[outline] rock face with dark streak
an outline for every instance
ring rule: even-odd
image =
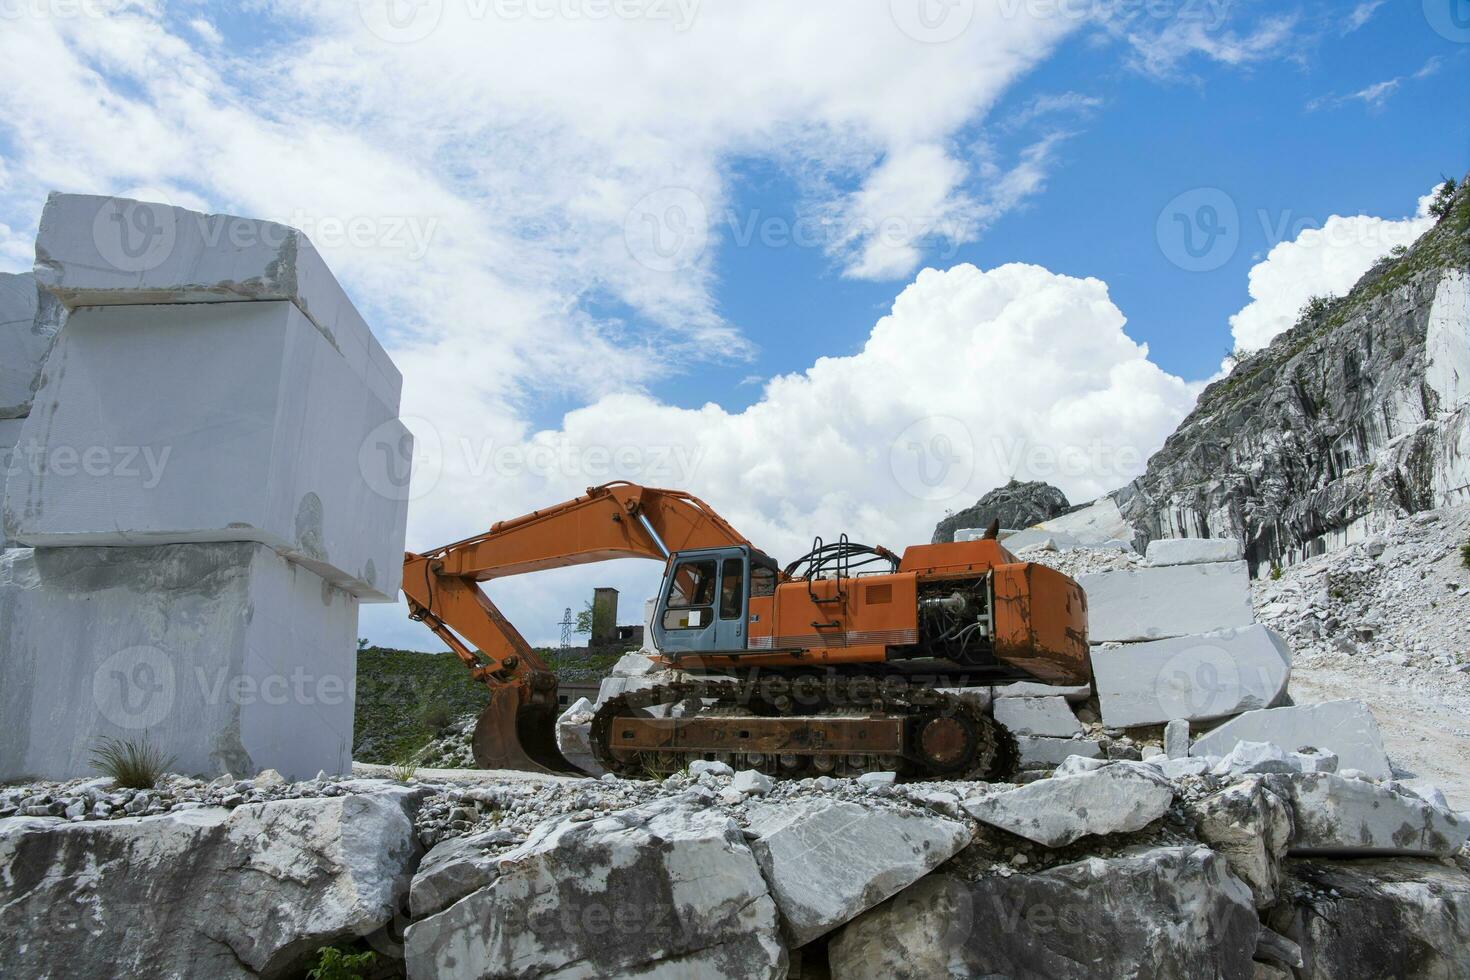
[[[1207,387],[1190,415],[1150,460],[1144,475],[1112,496],[1143,537],[1238,537],[1255,574],[1275,561],[1284,565],[1362,539],[1391,517],[1470,500],[1470,328],[1465,307],[1470,280],[1470,191],[1462,187],[1449,214],[1402,255],[1383,259],[1344,297],[1316,307],[1263,350],[1245,357],[1228,377]]]
[[[1038,481],[1020,482],[1013,479],[1005,485],[987,493],[973,506],[947,516],[937,524],[931,543],[953,542],[956,530],[964,528],[984,528],[997,518],[1003,528],[1021,529],[1063,514],[1070,509],[1070,504],[1062,491],[1046,483]]]

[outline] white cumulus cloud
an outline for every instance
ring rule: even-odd
[[[1295,239],[1277,244],[1249,272],[1250,303],[1229,319],[1236,349],[1250,352],[1267,346],[1274,337],[1293,326],[1306,302],[1315,296],[1337,297],[1345,294],[1360,277],[1395,246],[1410,244],[1431,227],[1435,220],[1426,213],[1433,193],[1420,199],[1416,216],[1399,220],[1363,215],[1347,216],[1331,215],[1320,227],[1304,229]]]

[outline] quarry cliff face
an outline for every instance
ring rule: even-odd
[[[1142,538],[1234,536],[1242,540],[1254,575],[1277,563],[1286,565],[1365,538],[1392,518],[1470,500],[1470,195],[1462,184],[1447,215],[1405,253],[1387,257],[1366,274],[1344,298],[1310,304],[1300,321],[1265,348],[1244,358],[1229,376],[1207,387],[1189,415],[1134,482],[1111,495]]]

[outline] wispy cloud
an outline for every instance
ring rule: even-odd
[[[1318,97],[1305,104],[1308,111],[1336,108],[1355,102],[1360,103],[1375,111],[1382,109],[1393,95],[1397,93],[1406,82],[1422,80],[1436,74],[1442,66],[1442,57],[1436,56],[1426,61],[1423,66],[1414,72],[1371,84],[1351,93]]]
[[[1348,15],[1341,20],[1340,32],[1344,35],[1354,32],[1366,25],[1378,9],[1385,4],[1388,0],[1364,0],[1358,3]]]

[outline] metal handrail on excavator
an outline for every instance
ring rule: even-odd
[[[476,761],[481,767],[576,773],[554,742],[558,710],[556,677],[483,591],[478,583],[511,575],[627,557],[666,561],[673,551],[749,545],[749,541],[700,499],[687,493],[618,481],[589,489],[584,496],[493,525],[488,531],[420,554],[406,553],[402,585],[412,618],[428,626],[490,691],[490,702],[476,726],[473,744]]]

